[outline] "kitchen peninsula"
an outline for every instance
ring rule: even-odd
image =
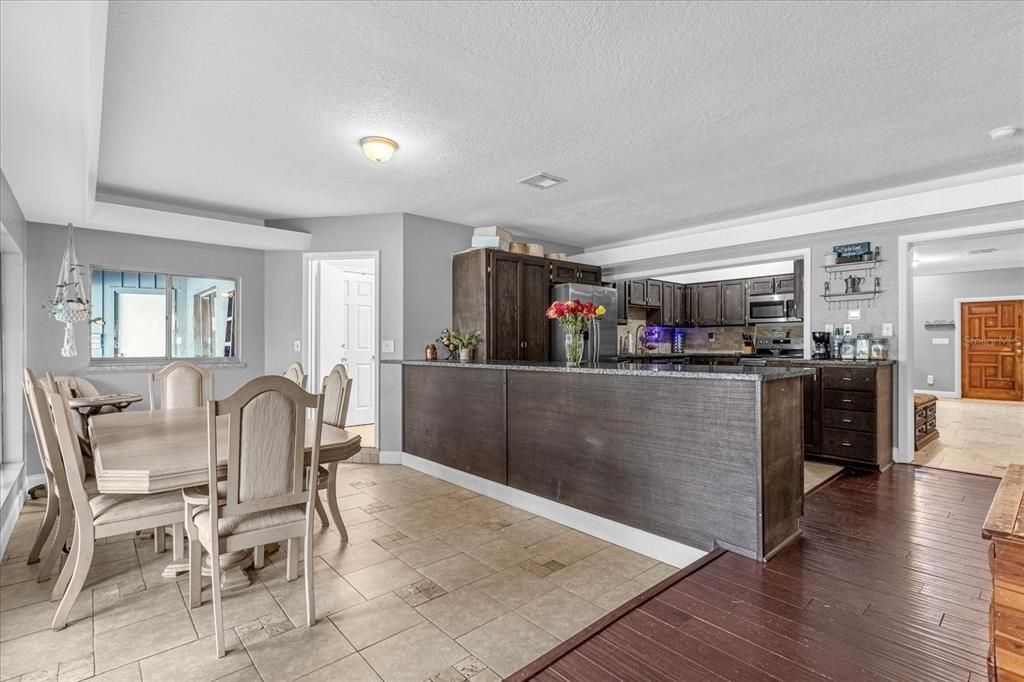
[[[614,363],[569,367],[565,363],[496,361],[475,363],[411,360],[394,362],[402,365],[403,452],[442,467],[544,498],[705,552],[719,546],[762,561],[799,535],[803,485],[802,377],[812,371],[800,368],[738,367],[636,366]]]

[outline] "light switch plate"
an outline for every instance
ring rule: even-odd
[[[301,340],[297,339],[293,341],[293,351],[296,352],[301,352]]]
[[[932,339],[932,345],[949,345],[951,340],[947,337],[938,337]]]
[[[848,311],[848,320],[861,320],[861,309],[852,309]]]
[[[882,324],[882,337],[893,337],[893,323],[887,322]]]
[[[395,340],[382,340],[382,349],[381,349],[383,353],[391,353],[395,352]]]

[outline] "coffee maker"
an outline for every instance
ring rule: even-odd
[[[829,332],[819,331],[815,331],[811,333],[812,339],[812,359],[829,359],[831,355],[831,336]]]

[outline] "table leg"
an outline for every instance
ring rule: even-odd
[[[328,466],[329,471],[327,493],[329,510],[336,527],[341,536],[342,543],[348,543],[348,538],[347,529],[342,519],[338,503],[337,494],[337,480],[338,466],[336,462],[332,462]]]
[[[181,574],[189,572],[189,563],[184,551],[184,529],[183,524],[175,524],[171,526],[172,540],[172,562],[167,565],[162,572],[162,576],[168,578],[173,578]],[[160,528],[155,530],[160,534],[164,534],[166,529]]]

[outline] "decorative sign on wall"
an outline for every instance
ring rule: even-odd
[[[864,260],[866,255],[871,253],[871,242],[861,242],[834,246],[833,250],[837,255],[837,263],[846,263]]]

